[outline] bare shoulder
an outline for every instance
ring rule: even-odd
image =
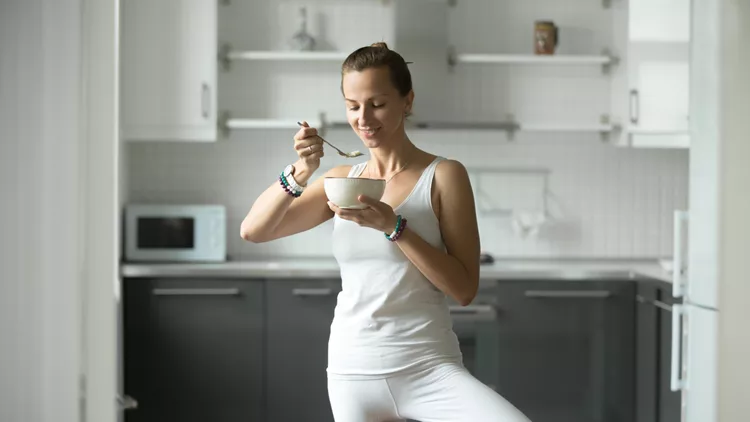
[[[469,179],[468,171],[462,163],[456,160],[450,159],[446,159],[437,164],[435,171],[435,182],[440,193],[445,189],[453,189],[467,186]]]

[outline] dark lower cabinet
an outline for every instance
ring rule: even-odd
[[[679,422],[681,418],[681,393],[671,391],[671,365],[672,349],[671,345],[672,331],[672,306],[678,302],[671,296],[671,286],[665,283],[651,282],[639,282],[637,294],[637,330],[636,351],[637,355],[636,386],[637,415],[636,422]]]
[[[263,282],[218,280],[176,279],[153,280],[137,279],[124,282],[125,393],[138,400],[138,409],[125,412],[127,422],[179,421],[184,422],[214,422],[263,421],[263,395],[263,336],[264,319]]]
[[[333,421],[327,391],[327,347],[337,296],[341,289],[341,280],[265,280],[127,279],[123,285],[125,393],[138,401],[138,409],[125,412],[126,422],[225,422],[288,421],[329,422]],[[525,413],[534,422],[680,422],[680,395],[670,391],[671,345],[671,292],[667,284],[628,281],[505,280],[486,284],[474,304],[451,309],[467,368]]]
[[[267,406],[267,421],[333,422],[333,418],[327,391],[327,360],[328,342],[337,296],[341,289],[341,280],[272,280],[267,283],[267,317],[266,364],[268,375],[266,386]]]
[[[534,422],[632,422],[634,418],[634,387],[635,285],[627,281],[548,281],[519,280],[499,282],[498,296],[498,327],[499,333],[498,362],[499,370],[497,391],[522,411]]]

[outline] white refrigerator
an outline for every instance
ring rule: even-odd
[[[737,219],[727,218],[740,202],[736,199],[749,193],[736,190],[747,170],[737,170],[747,166],[747,159],[727,151],[738,151],[737,142],[747,142],[747,134],[741,137],[750,115],[743,115],[749,108],[747,95],[747,76],[750,72],[750,55],[746,54],[739,61],[736,48],[742,45],[738,40],[750,35],[750,7],[742,1],[692,0],[690,79],[690,128],[689,193],[688,210],[675,212],[674,245],[673,295],[683,302],[673,308],[672,390],[682,392],[682,422],[718,422],[718,406],[720,347],[728,347],[726,343],[720,343],[719,328],[722,306],[719,299],[728,285],[724,275],[729,269],[720,265],[730,248],[725,248],[728,231],[747,231],[747,223],[737,223]]]

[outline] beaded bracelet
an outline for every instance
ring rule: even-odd
[[[402,217],[401,215],[398,215],[397,218],[396,228],[394,230],[391,234],[384,233],[385,236],[389,241],[394,242],[398,240],[401,236],[407,224],[407,219]]]
[[[279,183],[281,186],[287,193],[295,198],[298,198],[303,193],[300,191],[294,190],[290,185],[285,177],[282,172],[279,177]]]

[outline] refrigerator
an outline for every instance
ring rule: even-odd
[[[736,110],[747,109],[747,100],[741,100],[739,95],[727,91],[728,87],[736,88],[748,82],[742,81],[741,75],[750,73],[750,69],[736,69],[737,64],[727,60],[725,52],[729,41],[740,34],[727,27],[727,3],[710,0],[692,0],[690,78],[690,104],[689,197],[687,210],[679,210],[674,213],[673,296],[683,302],[673,308],[671,390],[681,392],[682,402],[681,421],[686,422],[718,422],[719,341],[720,289],[722,251],[720,233],[727,221],[722,221],[722,207],[730,206],[726,196],[733,192],[725,192],[728,178],[741,162],[722,155],[728,142],[738,142],[730,135],[740,124]]]

